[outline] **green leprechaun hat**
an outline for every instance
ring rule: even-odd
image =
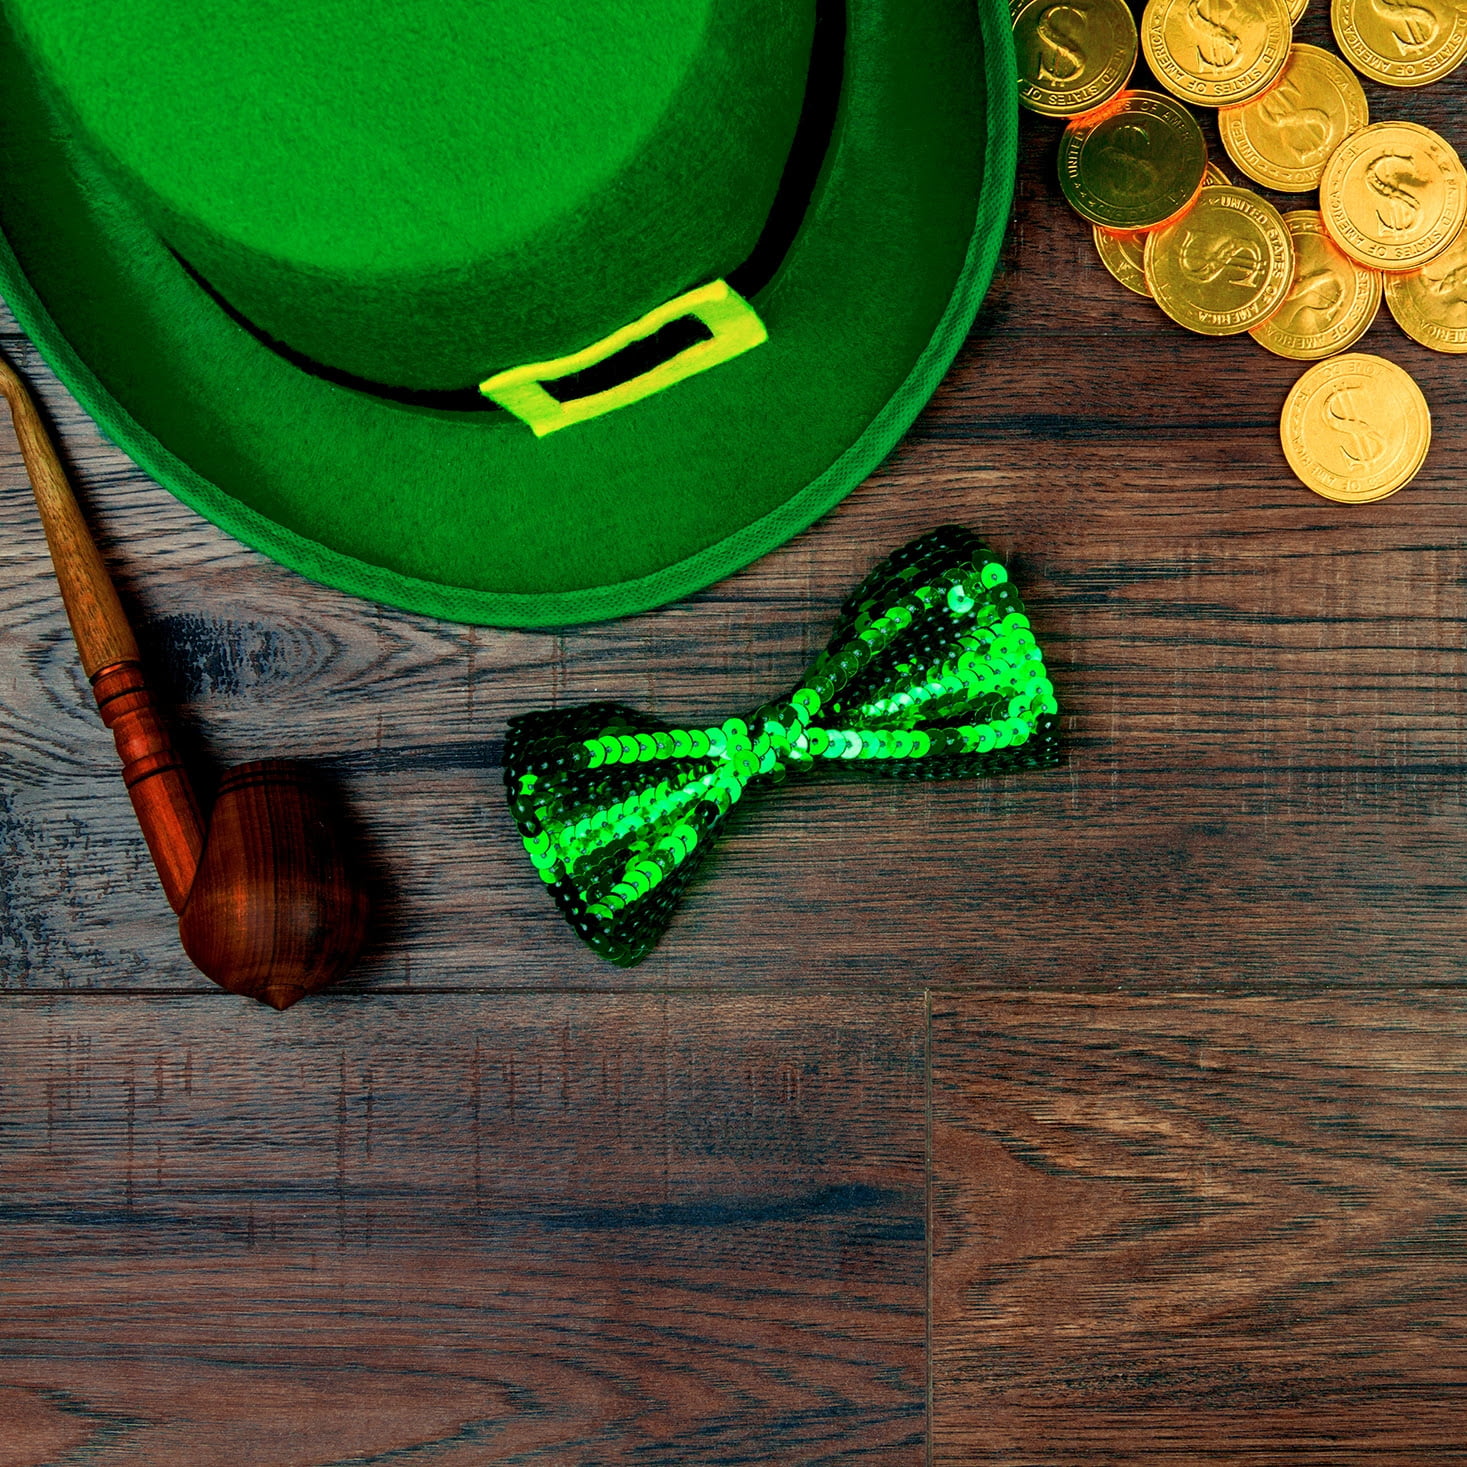
[[[244,0],[0,0],[0,291],[55,370],[115,441],[174,494],[243,540],[311,577],[373,599],[462,621],[521,626],[587,621],[645,609],[705,586],[789,538],[846,495],[888,452],[932,392],[971,325],[1001,244],[1014,178],[1015,84],[1008,15],[997,0]]]

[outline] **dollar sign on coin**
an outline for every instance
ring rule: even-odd
[[[1295,273],[1292,238],[1281,216],[1268,202],[1247,190],[1231,187],[1207,187],[1192,210],[1175,223],[1149,232],[1144,257],[1145,277],[1159,306],[1180,325],[1206,335],[1228,335],[1248,331],[1266,321],[1283,303]]]
[[[1092,111],[1107,103],[1124,87],[1134,67],[1139,48],[1134,20],[1124,0],[1023,0],[1013,11],[1013,31],[1019,70],[1019,99],[1026,108],[1048,116],[1070,116]]]
[[[1403,55],[1424,50],[1436,41],[1442,29],[1441,23],[1431,9],[1407,0],[1370,0],[1370,4],[1378,16],[1382,18],[1398,52]]]
[[[1069,5],[1049,5],[1041,15],[1036,32],[1039,56],[1038,79],[1059,89],[1083,73],[1085,64],[1082,52],[1078,48],[1083,39],[1081,32],[1083,19],[1075,8]],[[1067,35],[1067,27],[1073,27],[1075,35]]]
[[[1364,406],[1356,397],[1363,384],[1353,382],[1330,391],[1324,401],[1323,411],[1326,424],[1340,439],[1340,450],[1352,465],[1367,472],[1378,463],[1388,446],[1388,440],[1382,431],[1373,426],[1362,410]]]
[[[1214,10],[1213,0],[1188,0],[1187,6],[1195,34],[1198,69],[1204,71],[1223,71],[1235,65],[1242,48],[1241,37],[1220,20]]]
[[[1207,164],[1205,143],[1194,117],[1177,102],[1156,92],[1124,92],[1110,109],[1071,121],[1061,140],[1059,155],[1060,183],[1068,201],[1084,218],[1107,229],[1126,231],[1144,230],[1170,219],[1189,206],[1199,191]]]
[[[1297,83],[1285,79],[1256,102],[1261,119],[1282,135],[1285,144],[1304,164],[1323,163],[1330,150],[1330,127],[1328,114],[1323,108],[1310,106]]]
[[[1431,130],[1409,122],[1376,123],[1346,138],[1329,158],[1320,182],[1321,211],[1327,228],[1341,248],[1362,264],[1396,272],[1421,266],[1447,247],[1467,219],[1467,172],[1450,144]]]
[[[1152,133],[1148,128],[1133,122],[1123,122],[1103,136],[1096,146],[1097,156],[1115,172],[1125,177],[1130,192],[1138,197],[1156,191],[1160,176],[1157,164],[1150,156],[1152,149]]]
[[[1257,96],[1275,81],[1286,61],[1292,34],[1288,0],[1147,0],[1140,27],[1142,48],[1157,79],[1174,95],[1193,103],[1215,107],[1238,104]]]
[[[1385,153],[1369,161],[1364,173],[1365,184],[1375,196],[1375,218],[1386,236],[1396,236],[1408,233],[1415,228],[1421,212],[1422,202],[1415,190],[1424,189],[1430,185],[1430,178],[1416,174],[1414,156],[1408,153]]]
[[[1305,485],[1324,497],[1347,503],[1364,503],[1384,498],[1411,480],[1425,461],[1431,437],[1430,412],[1418,386],[1404,370],[1379,356],[1349,352],[1314,364],[1297,382],[1285,402],[1280,428],[1282,447],[1290,465]]]

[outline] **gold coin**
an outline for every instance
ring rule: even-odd
[[[1247,331],[1265,322],[1284,301],[1294,274],[1294,252],[1289,229],[1273,206],[1249,190],[1228,186],[1204,188],[1196,205],[1180,220],[1148,233],[1143,270],[1155,300],[1171,318],[1187,328],[1208,335],[1230,335]]]
[[[1292,38],[1289,0],[1147,0],[1141,23],[1141,47],[1153,72],[1166,89],[1187,102],[1214,107],[1239,104],[1256,96],[1272,84],[1285,64]]]
[[[1109,231],[1093,224],[1092,229],[1097,252],[1106,269],[1126,288],[1149,299],[1152,293],[1144,275],[1143,258],[1147,231]],[[1209,161],[1204,174],[1203,187],[1226,186],[1231,182],[1219,167]]]
[[[1139,52],[1135,23],[1126,0],[1024,0],[1013,13],[1013,31],[1018,64],[1019,100],[1027,108],[1046,116],[1074,116],[1103,106],[1126,85]]]
[[[1419,270],[1386,276],[1385,293],[1391,314],[1407,335],[1424,346],[1446,353],[1467,353],[1467,226],[1448,248]]]
[[[1324,497],[1343,503],[1363,503],[1382,499],[1408,483],[1422,467],[1430,444],[1431,422],[1427,403],[1415,381],[1400,366],[1374,355],[1353,352],[1314,364],[1297,382],[1286,399],[1281,420],[1282,447],[1292,469],[1307,487]]]
[[[1206,166],[1206,148],[1200,128],[1188,110],[1171,98],[1151,91],[1122,92],[1116,102],[1099,114],[1072,120],[1062,135],[1059,152],[1059,179],[1067,200],[1082,217],[1105,228],[1124,231],[1146,229],[1171,219],[1190,206],[1200,189]]]
[[[1220,134],[1228,154],[1247,175],[1260,184],[1283,191],[1303,192],[1317,187],[1331,153],[1348,136],[1368,125],[1368,102],[1356,75],[1333,54],[1309,44],[1294,44],[1278,82],[1263,95],[1243,105],[1220,109],[1218,116]]]
[[[1467,220],[1467,174],[1456,152],[1441,136],[1422,126],[1404,122],[1376,122],[1345,139],[1330,157],[1320,183],[1320,205],[1326,226],[1340,247],[1362,264],[1390,271],[1416,269],[1446,248]]]
[[[1443,78],[1467,59],[1467,8],[1455,0],[1332,0],[1330,23],[1343,56],[1363,75],[1383,84],[1401,87],[1421,86]]]
[[[1281,307],[1263,324],[1250,331],[1255,341],[1277,355],[1298,360],[1318,360],[1349,348],[1366,332],[1378,312],[1384,283],[1380,272],[1359,265],[1338,249],[1327,233],[1318,210],[1299,210],[1283,216],[1294,245],[1296,264],[1292,286]]]
[[[1095,224],[1092,229],[1098,255],[1105,267],[1123,286],[1137,294],[1150,298],[1151,292],[1146,282],[1142,263],[1146,237],[1145,232],[1130,232],[1108,231]]]
[[[1300,20],[1307,9],[1308,0],[1289,0],[1291,26],[1297,27]]]

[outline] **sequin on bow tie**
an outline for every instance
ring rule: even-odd
[[[621,704],[599,703],[523,715],[510,722],[504,757],[508,798],[528,854],[567,920],[595,952],[624,967],[643,960],[666,928],[685,885],[745,791],[792,775],[818,772],[918,778],[967,778],[1056,763],[1057,702],[1027,615],[1003,568],[973,532],[950,525],[912,542],[880,564],[845,603],[828,646],[789,695],[714,727],[674,727]]]

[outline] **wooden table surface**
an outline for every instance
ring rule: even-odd
[[[202,764],[286,754],[315,760],[351,802],[384,914],[361,969],[339,988],[279,1015],[210,988],[184,960],[75,659],[14,444],[0,440],[0,1463],[153,1467],[482,1467],[503,1463],[1437,1463],[1467,1458],[1467,999],[1463,998],[1467,392],[1462,363],[1407,342],[1384,311],[1364,344],[1414,373],[1434,414],[1433,452],[1415,484],[1375,506],[1335,506],[1302,490],[1281,459],[1276,420],[1299,369],[1251,343],[1189,336],[1105,275],[1053,182],[1057,125],[1026,117],[1016,223],[981,322],[931,407],[883,469],[814,529],[727,582],[651,615],[558,633],[469,629],[374,606],[300,580],[196,518],[103,441],[4,316],[0,346],[40,390],[157,673]],[[743,817],[650,961],[623,973],[573,940],[514,841],[497,767],[508,715],[598,697],[719,721],[790,684],[822,642],[838,602],[875,559],[916,533],[955,519],[987,533],[1027,597],[1065,706],[1066,767],[985,784],[788,787]],[[1467,74],[1414,95],[1368,86],[1374,116],[1425,120],[1466,146]],[[1327,36],[1318,0],[1300,36]]]

